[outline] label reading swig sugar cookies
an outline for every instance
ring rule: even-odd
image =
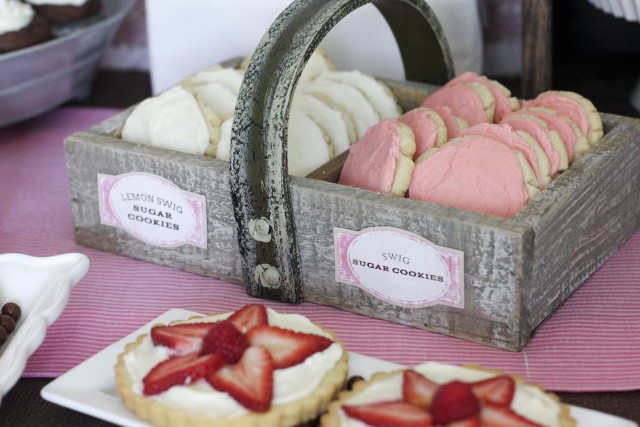
[[[182,190],[169,181],[156,175],[141,173],[129,173],[116,176],[98,174],[98,182],[100,217],[101,224],[122,228],[141,241],[160,247],[174,247],[190,244],[203,248],[207,247],[206,201],[203,196]]]
[[[425,307],[440,304],[462,308],[464,304],[464,255],[461,251],[438,246],[419,236],[399,229],[384,227],[375,227],[356,232],[338,228],[334,228],[334,240],[336,259],[336,281],[360,287],[377,298],[399,306],[411,308]]]

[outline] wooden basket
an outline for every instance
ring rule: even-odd
[[[511,220],[338,185],[336,181],[342,158],[304,179],[286,175],[286,134],[289,103],[298,78],[308,57],[335,23],[368,1],[340,0],[298,0],[283,12],[260,44],[246,72],[234,120],[231,163],[130,143],[117,138],[129,109],[84,132],[74,134],[65,140],[76,241],[80,244],[245,285],[248,294],[292,302],[309,301],[513,351],[522,350],[537,327],[590,276],[638,228],[640,205],[640,120],[602,113],[605,135],[601,142],[549,185]],[[460,261],[459,302],[413,305],[339,280],[336,236],[340,233],[374,232],[381,229],[401,235],[426,247],[444,251]],[[196,194],[206,208],[204,244],[158,245],[105,221],[103,178],[134,175],[153,176],[183,191]],[[390,0],[373,2],[383,13],[398,40],[409,82],[388,82],[405,110],[415,107],[438,86],[414,81],[442,84],[451,77],[451,60],[437,21],[421,0]],[[419,46],[412,42],[418,33],[424,42]]]

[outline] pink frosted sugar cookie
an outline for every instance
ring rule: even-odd
[[[586,98],[574,92],[566,91],[547,91],[538,95],[534,100],[526,101],[523,103],[523,107],[529,107],[534,106],[545,107],[553,110],[568,117],[575,122],[586,137],[590,145],[596,144],[603,135],[603,128],[601,119],[594,105]]]
[[[493,139],[481,136],[472,136],[457,139],[427,155],[421,157],[416,165],[408,192],[410,198],[503,217],[510,218],[528,202],[529,196],[525,187],[523,173],[517,156],[512,149]]]
[[[551,165],[551,175],[553,176],[560,171],[566,170],[568,166],[568,159],[566,150],[562,141],[558,133],[550,129],[544,121],[536,117],[529,114],[520,114],[519,112],[509,114],[500,122],[508,124],[517,131],[524,131],[533,137],[540,145],[546,153]]]
[[[435,111],[423,107],[419,107],[408,112],[399,118],[399,121],[410,127],[414,134],[415,139],[416,151],[414,155],[415,159],[431,148],[443,145],[447,140],[447,129],[444,120]]]
[[[495,99],[495,112],[493,122],[500,122],[505,115],[517,110],[520,108],[520,103],[517,98],[511,96],[511,92],[504,86],[498,82],[470,71],[458,75],[444,86],[456,85],[454,84],[476,82],[485,86],[493,95]]]
[[[569,164],[581,157],[589,148],[589,144],[587,139],[583,132],[579,129],[575,122],[568,117],[560,114],[553,110],[543,107],[535,107],[531,106],[521,110],[521,112],[535,116],[543,120],[548,124],[549,128],[555,130],[559,134],[566,148]]]
[[[430,108],[431,110],[436,112],[443,120],[445,124],[447,131],[447,135],[448,139],[452,139],[458,136],[460,132],[469,127],[469,123],[464,119],[458,116],[456,116],[450,108],[446,106],[442,106],[438,105]]]
[[[550,169],[539,164],[544,162],[546,155],[541,149],[536,150],[536,148],[527,142],[520,136],[507,124],[491,124],[487,123],[473,126],[463,131],[460,136],[468,136],[472,135],[483,136],[494,139],[506,145],[511,149],[515,150],[523,156],[534,175],[526,180],[527,183],[541,189],[551,180],[551,177],[542,173],[541,170],[548,175]],[[542,157],[542,162],[538,159]]]
[[[416,148],[413,133],[409,127],[396,119],[384,119],[368,129],[361,139],[350,147],[349,154],[341,172],[339,183],[364,189],[402,196],[405,195],[414,167],[413,156]]]
[[[454,115],[461,117],[467,121],[469,125],[487,122],[493,122],[495,111],[495,99],[491,92],[482,84],[475,82],[443,86],[425,99],[421,106],[423,107],[432,108],[436,106],[447,106],[452,110]]]

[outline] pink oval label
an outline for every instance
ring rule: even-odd
[[[438,246],[415,234],[389,227],[375,227],[356,232],[334,228],[334,239],[336,255],[336,281],[357,286],[380,299],[402,307],[423,307],[440,304],[463,308],[464,304],[464,253],[457,250]]]
[[[146,243],[162,247],[173,247],[189,244],[206,248],[207,242],[206,204],[204,196],[184,191],[169,181],[156,175],[141,173],[129,173],[116,176],[98,174],[98,182],[101,223],[123,229],[133,236]]]

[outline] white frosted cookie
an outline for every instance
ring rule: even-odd
[[[301,109],[292,107],[289,120],[287,147],[288,157],[288,171],[290,175],[304,177],[328,161],[332,156],[330,148],[320,127],[305,113]]]
[[[237,101],[237,95],[225,85],[218,83],[211,82],[187,87],[195,96],[199,103],[207,106],[223,121],[234,114],[235,108]]]
[[[319,80],[317,79],[312,81],[304,87],[304,92],[315,96],[332,107],[338,109],[347,115],[352,121],[355,131],[355,139],[350,139],[353,141],[362,137],[369,127],[375,124],[379,121],[379,117],[373,108],[371,104],[361,92],[349,85],[342,83],[325,80]]]
[[[321,100],[309,94],[297,92],[293,100],[293,105],[299,108],[318,124],[325,134],[334,154],[337,155],[347,150],[350,146],[349,131],[348,127],[344,119],[344,113],[331,107]]]
[[[209,146],[210,138],[208,126],[205,116],[201,111],[196,100],[191,93],[179,86],[175,86],[155,97],[148,98],[136,106],[125,121],[122,133],[123,140],[194,154],[204,154]]]
[[[215,153],[215,157],[221,160],[228,161],[230,160],[231,138],[232,128],[233,116],[227,119],[221,124],[220,129],[220,141],[218,145]]]
[[[336,69],[334,64],[322,48],[317,48],[312,54],[305,66],[299,80],[298,85],[299,86],[303,85],[314,79],[320,73],[326,71],[332,71]],[[251,56],[246,56],[239,65],[239,69],[246,70],[251,59]]]
[[[529,189],[526,183],[521,161],[515,150],[494,139],[481,136],[458,137],[441,147],[426,153],[417,160],[408,192],[410,198],[482,213],[509,218],[519,211],[529,200]]]
[[[184,86],[194,87],[211,83],[221,84],[231,90],[237,97],[243,77],[243,71],[232,68],[228,68],[218,67],[214,69],[203,70],[191,75],[184,79],[181,83]]]
[[[540,94],[533,100],[525,101],[522,107],[537,106],[546,107],[551,109],[570,118],[575,122],[586,137],[590,145],[596,144],[603,137],[603,127],[601,119],[595,107],[591,101],[577,93],[569,91],[547,91]]]
[[[209,133],[209,144],[204,154],[210,157],[215,157],[216,150],[220,141],[221,133],[221,120],[210,107],[199,103],[200,109],[206,120]]]
[[[290,175],[304,177],[331,159],[331,148],[327,142],[323,133],[319,126],[305,113],[300,108],[292,107],[289,120],[287,147],[288,163],[288,171]],[[231,136],[233,116],[222,122],[220,142],[215,157],[221,160],[230,161]]]
[[[388,86],[381,81],[369,75],[356,71],[324,71],[315,78],[320,79],[324,79],[347,84],[352,86],[359,90],[368,100],[380,118],[395,118],[400,116],[402,112],[393,93]]]
[[[401,196],[405,196],[414,168],[413,156],[415,152],[415,142],[413,133],[409,127],[396,119],[383,119],[368,130],[361,139],[351,146],[348,157],[342,169],[339,183],[369,190]]]
[[[433,147],[438,147],[447,142],[447,128],[443,119],[433,110],[423,107],[418,107],[404,114],[399,120],[411,128],[414,134],[416,147],[414,160]]]
[[[317,77],[320,73],[336,70],[335,66],[323,49],[317,48],[313,53],[307,62],[300,77],[298,84],[299,86],[303,86]]]

